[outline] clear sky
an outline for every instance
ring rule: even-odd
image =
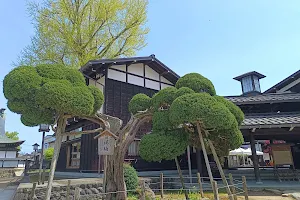
[[[148,12],[148,25],[151,30],[148,36],[148,45],[137,55],[146,56],[153,54],[164,63],[180,75],[191,72],[198,72],[212,80],[219,95],[237,95],[241,94],[240,84],[232,78],[243,73],[255,70],[267,76],[261,83],[262,91],[267,89],[296,71],[300,69],[300,2],[296,0],[292,1],[272,0],[254,0],[250,1],[230,0],[226,1],[220,0],[150,0]],[[0,80],[12,69],[11,63],[16,60],[23,47],[30,43],[30,37],[35,34],[26,10],[26,4],[24,0],[1,1],[0,8]],[[37,128],[29,128],[22,125],[17,115],[7,110],[6,131],[19,131],[20,138],[27,141],[22,146],[22,151],[30,152],[34,143],[41,143],[41,136]],[[6,107],[6,100],[0,91],[0,107]]]

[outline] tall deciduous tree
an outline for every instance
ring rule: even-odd
[[[15,131],[13,132],[7,132],[9,131],[5,132],[5,135],[9,138],[13,140],[19,140],[19,135],[18,137],[19,133]],[[17,149],[19,152],[21,150],[21,146],[18,146]]]
[[[139,50],[145,46],[145,38],[148,32],[146,25],[148,0],[43,0],[41,5],[35,2],[29,3],[29,11],[33,20],[35,31],[35,35],[32,37],[31,44],[24,49],[20,56],[19,64],[25,64],[30,65],[44,63],[52,63],[80,67],[85,64],[90,60],[102,58],[115,58],[125,56],[133,56]]]

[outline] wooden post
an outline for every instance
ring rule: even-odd
[[[103,156],[105,157],[104,162],[104,171],[103,176],[104,174],[103,181],[103,190],[105,194],[106,192],[106,183],[107,185],[106,181],[107,183],[106,177],[107,179],[107,173],[106,175],[107,171],[107,164],[108,160],[107,155]]]
[[[33,183],[32,191],[31,192],[30,196],[30,200],[33,200],[35,196],[35,191],[37,183]]]
[[[214,200],[219,200],[218,189],[217,182],[215,181],[213,181],[213,186]]]
[[[80,200],[80,189],[81,188],[77,187],[76,186],[74,196],[74,200]]]
[[[198,171],[197,175],[199,187],[199,191],[202,199],[203,198],[204,198],[203,188],[202,185],[200,173]]]
[[[175,157],[175,161],[178,172],[180,179],[180,180],[182,187],[183,190],[185,195],[185,199],[187,200],[189,199],[188,195],[188,191],[187,191],[185,186],[182,172],[179,164],[178,159],[179,158]]]
[[[70,200],[70,186],[71,180],[68,180],[67,189],[66,200]]]
[[[206,166],[210,181],[211,185],[212,188],[213,186],[213,177],[211,169],[209,162],[209,161],[206,150],[205,145],[203,138],[202,132],[201,131],[201,127],[199,122],[197,122],[197,129],[199,136],[200,141],[202,150],[203,152],[204,157]]]
[[[45,131],[43,131],[42,138],[42,144],[41,153],[40,160],[39,171],[38,184],[40,185],[42,182],[42,171],[43,167],[44,155],[43,156],[44,152],[44,145]]]
[[[235,186],[232,185],[234,185],[233,178],[232,174],[230,172],[229,174],[229,180],[231,187],[230,185],[231,190],[234,200],[237,200],[237,198]]]
[[[192,174],[191,159],[190,150],[190,146],[188,146],[187,149],[188,163],[189,175],[190,179],[189,177],[190,183],[191,185],[192,183]]]
[[[163,189],[163,173],[161,173],[160,176],[160,187],[161,191],[160,189],[161,194],[161,198],[163,198],[164,194]]]
[[[42,184],[44,184],[45,180],[46,170],[44,167],[42,174]]]
[[[259,169],[258,158],[256,153],[255,142],[254,134],[252,133],[250,133],[250,142],[252,155],[252,159],[253,163],[255,176],[256,180],[257,183],[261,183],[261,179]]]
[[[245,200],[248,200],[249,199],[247,185],[246,181],[246,177],[244,176],[242,176],[243,187],[245,198]]]
[[[146,199],[145,190],[145,181],[143,180],[141,180],[141,200],[145,200]]]
[[[225,175],[220,162],[218,156],[216,152],[213,144],[209,138],[208,141],[208,142],[212,153],[215,161],[216,163],[220,174],[224,185],[226,189],[228,196],[230,200],[234,200],[232,194],[228,185],[228,183]],[[208,136],[207,132],[206,131],[206,136]]]

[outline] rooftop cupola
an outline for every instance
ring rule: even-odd
[[[234,79],[241,82],[242,89],[243,95],[256,95],[261,93],[260,82],[259,80],[266,77],[266,76],[255,71],[253,71],[241,75],[234,78],[232,79]]]

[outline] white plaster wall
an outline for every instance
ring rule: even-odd
[[[138,64],[133,64],[128,66],[128,72],[133,73],[131,74],[136,74],[142,76],[144,76],[143,65],[142,63],[136,63]]]
[[[6,158],[16,158],[16,151],[7,151],[6,154]]]
[[[151,68],[149,66],[145,66],[145,75],[146,77],[152,79],[160,81],[159,80],[159,74]]]
[[[4,161],[3,166],[4,167],[8,167],[12,168],[13,167],[17,167],[18,165],[18,161]]]
[[[140,86],[144,86],[144,79],[136,76],[130,75],[128,75],[128,83],[129,83]]]
[[[0,158],[5,158],[5,151],[0,151]]]
[[[114,65],[109,68],[111,68],[120,70],[125,72],[126,70],[126,65]]]
[[[126,74],[122,72],[120,72],[110,69],[108,69],[108,78],[119,81],[124,82],[126,82]]]
[[[162,75],[161,79],[161,83],[162,82],[168,83],[173,85],[173,83],[168,80],[164,77]]]
[[[161,90],[162,89],[166,88],[171,86],[170,85],[164,84],[162,82],[161,86]]]
[[[148,88],[158,90],[160,89],[159,82],[157,82],[149,80],[146,79],[145,83],[145,87]]]

